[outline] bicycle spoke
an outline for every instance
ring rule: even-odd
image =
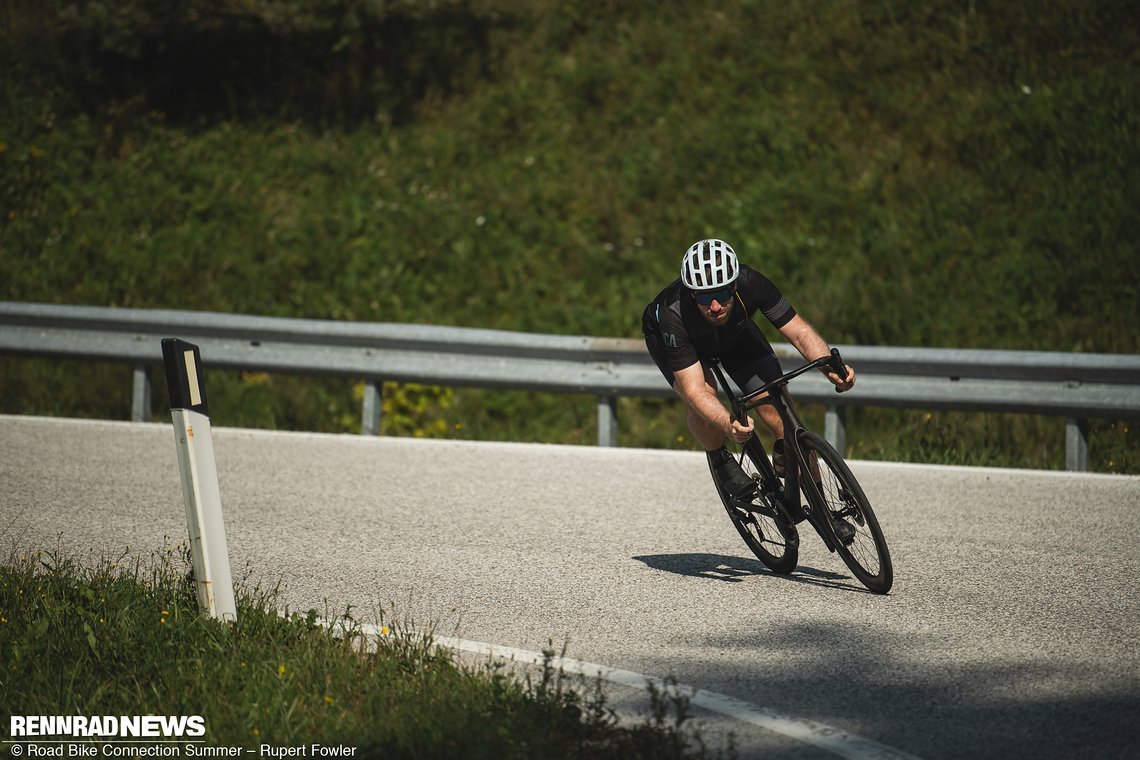
[[[820,510],[825,511],[832,530],[832,538],[839,540],[834,549],[862,583],[872,590],[882,593],[888,592],[893,582],[893,569],[886,543],[872,509],[853,475],[840,455],[825,441],[814,433],[806,432],[801,439],[806,459],[817,476],[809,501],[816,501]]]
[[[722,492],[722,499],[734,524],[741,536],[752,551],[763,563],[776,572],[787,573],[793,570],[798,560],[798,534],[794,526],[784,521],[776,507],[762,494],[758,493],[753,499],[751,504],[741,505],[728,499]],[[761,475],[752,458],[755,454],[741,448],[734,453],[744,472],[759,482]]]
[[[737,513],[739,521],[748,526],[750,531],[760,543],[782,548],[788,546],[786,541],[775,525],[775,511],[769,506],[756,506],[752,509],[738,508]]]
[[[872,575],[878,575],[881,568],[879,553],[876,546],[874,537],[868,529],[859,511],[858,506],[853,503],[836,472],[825,462],[820,462],[820,483],[825,502],[834,519],[842,519],[855,530],[855,535],[847,549],[857,560],[862,567]]]

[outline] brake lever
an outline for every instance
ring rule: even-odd
[[[841,356],[838,348],[831,348],[831,355],[828,363],[829,367],[843,382],[848,378],[848,373]],[[836,393],[841,392],[839,387],[835,387]]]

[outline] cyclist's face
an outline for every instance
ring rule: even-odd
[[[705,305],[698,302],[697,307],[703,317],[711,324],[718,327],[724,325],[727,321],[733,308],[734,302],[730,292],[723,302],[714,298],[711,303]]]

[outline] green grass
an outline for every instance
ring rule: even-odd
[[[114,15],[88,0],[13,2],[1,22],[0,158],[0,299],[183,309],[345,320],[444,324],[563,334],[636,337],[641,307],[675,274],[681,251],[703,235],[721,236],[780,286],[792,304],[834,344],[1140,353],[1138,248],[1140,165],[1140,27],[1129,4],[1109,0],[996,3],[721,0],[710,3],[487,0],[375,3],[248,0],[216,18],[216,3],[183,0],[167,15],[148,0],[121,0]],[[589,443],[589,400],[456,389],[449,398],[405,398],[391,410],[397,434]],[[329,431],[352,430],[360,418],[351,383],[219,373],[210,390],[222,424]],[[974,422],[939,426],[942,439],[881,440],[930,432],[874,410],[852,421],[853,456],[959,461],[967,451],[984,463],[1059,461],[1032,437],[1005,437],[999,450]],[[72,370],[7,359],[0,364],[0,411],[101,416],[127,407],[129,390],[103,374],[79,384]],[[677,413],[640,401],[624,406],[622,445],[678,446]],[[1097,422],[1095,470],[1138,472],[1136,441]],[[1018,427],[1029,435],[1064,423],[1050,420]]]
[[[48,551],[13,551],[0,568],[0,701],[9,713],[24,715],[197,715],[205,718],[207,743],[232,746],[341,744],[358,747],[357,757],[414,758],[667,758],[724,756],[723,750],[710,750],[688,723],[687,699],[653,690],[651,715],[638,725],[619,724],[599,683],[570,678],[553,667],[554,650],[542,670],[526,677],[509,674],[502,662],[466,666],[433,644],[430,633],[381,619],[374,622],[386,635],[363,637],[360,619],[345,613],[323,625],[316,612],[281,614],[279,592],[238,587],[238,622],[227,625],[199,614],[179,551],[169,548],[143,561],[125,556],[86,563]]]

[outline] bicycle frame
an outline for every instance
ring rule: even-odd
[[[830,526],[824,527],[819,516],[811,506],[816,501],[822,503],[823,497],[812,478],[801,479],[801,473],[817,471],[817,467],[807,461],[800,443],[800,438],[807,429],[792,404],[787,386],[790,381],[811,370],[827,366],[842,377],[847,373],[837,349],[832,349],[830,356],[820,358],[787,373],[752,392],[736,396],[724,375],[719,360],[713,360],[712,369],[718,381],[732,402],[734,418],[741,420],[753,409],[766,404],[775,408],[784,424],[784,448],[787,461],[783,484],[775,473],[761,442],[755,432],[742,445],[742,449],[751,449],[760,455],[753,457],[762,472],[760,491],[785,510],[786,519],[796,522],[806,519],[821,537],[829,551],[835,552],[835,543]],[[808,503],[806,510],[801,504],[799,496],[801,489]]]

